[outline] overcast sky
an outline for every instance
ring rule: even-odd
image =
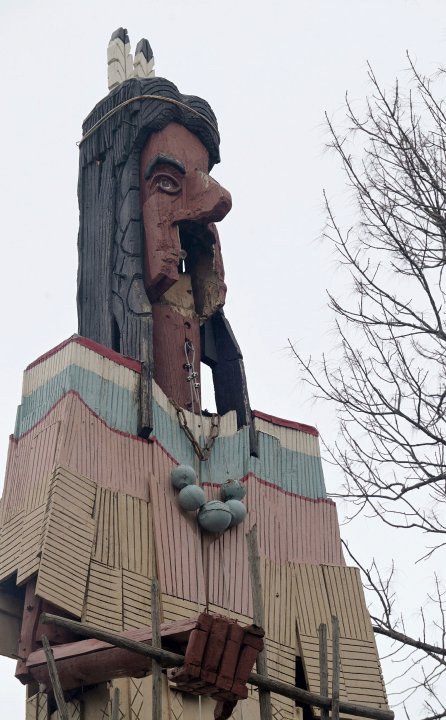
[[[217,115],[221,136],[221,163],[212,174],[233,193],[233,210],[219,227],[228,287],[226,311],[244,355],[252,408],[316,425],[325,437],[333,437],[334,419],[311,401],[307,389],[298,381],[296,365],[286,348],[289,336],[304,354],[329,352],[336,340],[326,305],[326,288],[336,289],[336,267],[328,248],[319,240],[325,219],[322,200],[322,188],[342,208],[350,205],[335,158],[325,150],[324,110],[341,125],[345,90],[359,103],[368,90],[366,60],[370,61],[382,85],[390,85],[396,75],[407,80],[406,48],[428,74],[446,59],[446,4],[440,0],[248,0],[161,0],[127,3],[110,0],[95,0],[60,3],[55,0],[1,0],[3,108],[0,116],[2,233],[0,396],[0,467],[4,468],[8,438],[13,429],[24,366],[77,330],[75,296],[76,292],[78,207],[76,195],[78,151],[82,120],[107,91],[106,49],[111,33],[120,25],[128,28],[133,49],[140,38],[147,36],[155,53],[156,73],[175,82],[183,93],[192,93],[207,98]],[[1,663],[0,705],[11,719],[24,718],[22,689],[13,678],[13,664]],[[401,591],[410,592],[410,571],[400,571]],[[327,486],[334,492],[337,479],[326,469]],[[347,529],[356,539],[355,549],[361,554],[360,533]],[[392,539],[395,554],[407,538]]]

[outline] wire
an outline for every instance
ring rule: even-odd
[[[216,133],[219,140],[220,138],[217,127],[207,118],[201,113],[187,105],[177,100],[160,95],[140,95],[124,101],[108,112],[97,122],[93,126],[82,138],[77,144],[79,147],[84,142],[95,132],[112,116],[124,107],[125,107],[134,102],[147,99],[148,100],[160,100],[167,103],[175,105],[198,117],[208,124]]]

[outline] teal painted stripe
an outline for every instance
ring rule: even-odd
[[[214,444],[209,461],[201,463],[202,482],[223,483],[227,478],[239,479],[252,472],[261,479],[291,493],[314,499],[325,498],[326,494],[321,459],[282,447],[278,439],[261,432],[258,433],[258,458],[251,457],[249,451],[249,437],[248,428],[243,428],[231,437],[219,437]],[[195,460],[191,443],[177,422],[154,401],[153,411],[154,421],[154,435],[162,446],[177,462],[194,466]]]
[[[27,431],[43,418],[57,402],[69,391],[76,391],[88,407],[111,427],[121,431],[136,435],[138,428],[138,400],[133,392],[114,383],[89,370],[72,364],[37,389],[30,395],[22,399],[22,403],[18,409],[14,435],[18,437]]]

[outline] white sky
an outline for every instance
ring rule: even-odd
[[[95,0],[60,3],[55,0],[1,0],[3,108],[0,117],[1,168],[0,181],[2,244],[0,392],[0,478],[5,464],[8,437],[13,429],[23,370],[30,361],[77,331],[75,296],[76,292],[78,208],[76,194],[78,153],[76,142],[81,136],[81,122],[98,100],[106,94],[106,48],[111,32],[121,25],[128,28],[133,49],[140,37],[148,37],[154,51],[157,74],[176,82],[181,92],[204,96],[215,110],[220,127],[222,163],[212,173],[233,193],[233,210],[219,227],[228,287],[226,311],[244,355],[252,407],[283,417],[317,425],[324,437],[333,437],[334,417],[310,401],[308,391],[297,379],[297,367],[286,348],[289,336],[304,354],[328,352],[335,342],[324,289],[336,289],[336,268],[326,246],[318,242],[324,222],[321,188],[326,187],[334,202],[349,202],[334,156],[325,152],[324,110],[341,123],[343,98],[347,88],[352,98],[362,99],[367,91],[366,60],[370,61],[383,85],[390,86],[395,76],[407,77],[406,48],[424,72],[432,72],[446,57],[446,19],[442,0],[223,0],[156,0],[137,3]],[[13,663],[0,663],[0,705],[11,719],[24,718],[22,687],[13,679]],[[383,528],[374,526],[372,538],[347,528],[357,553],[368,552]],[[410,559],[399,575],[400,591],[412,596]],[[395,558],[409,540],[397,534],[391,541]],[[326,467],[327,486],[333,491],[337,482]]]

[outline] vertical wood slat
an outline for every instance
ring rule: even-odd
[[[332,637],[333,659],[332,688],[332,712],[331,716],[332,720],[339,720],[339,701],[340,679],[340,649],[339,626],[338,618],[334,616],[332,618]]]
[[[120,691],[119,687],[113,687],[113,693],[111,707],[111,720],[119,720],[120,716]]]
[[[262,590],[259,553],[257,539],[256,526],[254,525],[246,536],[248,548],[249,565],[251,580],[251,586],[253,602],[253,623],[263,628],[265,623],[264,616],[263,595]],[[272,720],[272,715],[271,696],[270,691],[259,690],[259,694],[260,716],[261,720]],[[257,672],[262,675],[267,676],[267,664],[266,647],[258,654],[256,664]]]
[[[151,612],[152,634],[152,646],[161,648],[161,640],[160,625],[161,621],[160,614],[160,600],[159,583],[156,577],[153,577],[151,588]],[[156,660],[152,660],[152,720],[162,720],[162,680],[161,665]]]
[[[328,697],[328,663],[327,632],[327,627],[325,623],[321,623],[319,626],[319,661],[320,683],[320,692],[321,696]],[[320,715],[321,720],[329,720],[329,713],[327,708],[322,708]]]

